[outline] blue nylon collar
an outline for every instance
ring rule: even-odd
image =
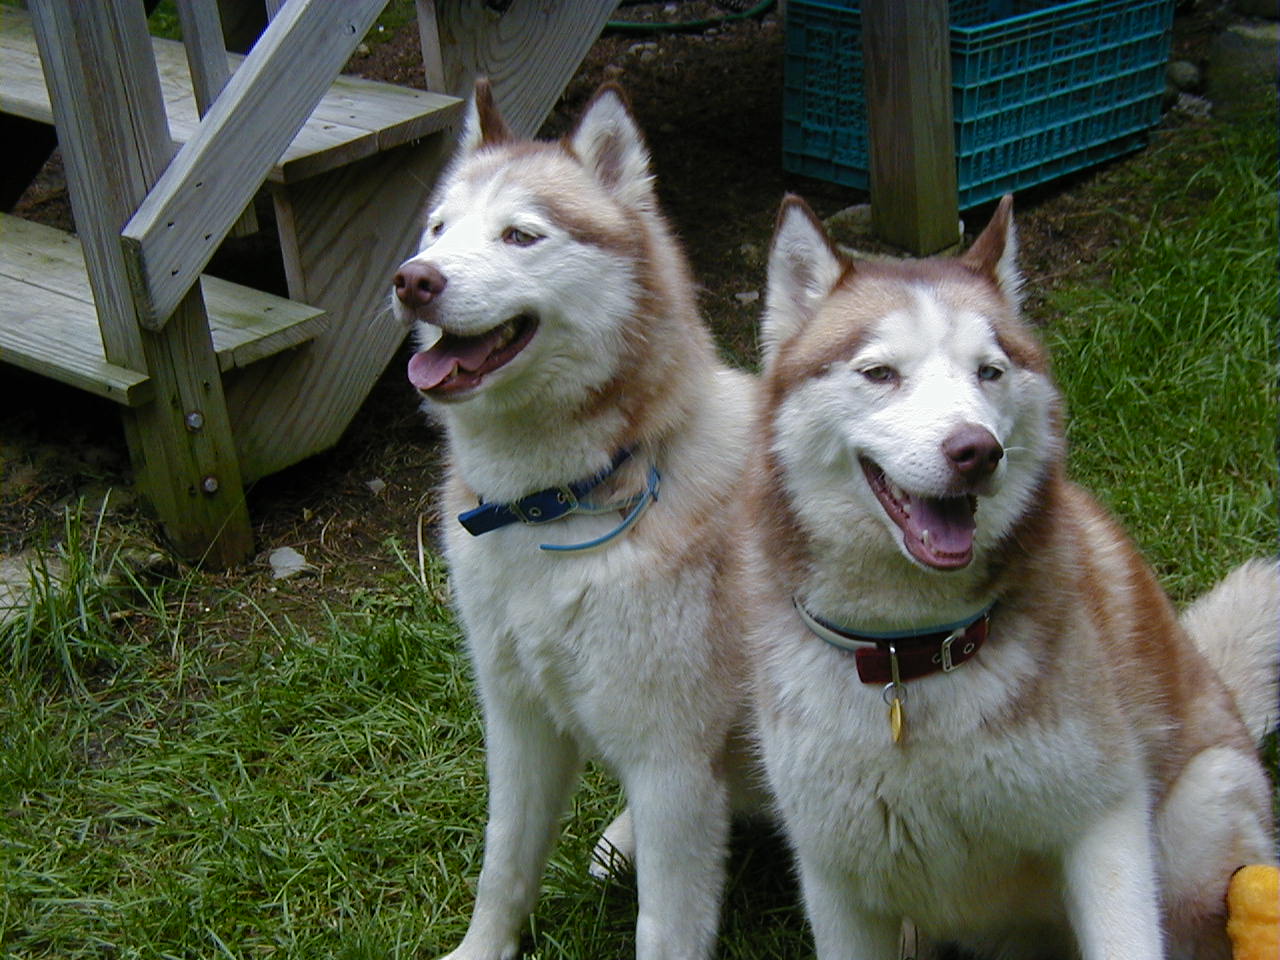
[[[591,540],[572,544],[539,544],[539,550],[560,553],[585,551],[600,547],[626,532],[639,518],[649,505],[657,500],[661,477],[656,467],[650,466],[644,491],[629,498],[600,506],[579,503],[579,511],[598,514],[618,510],[628,511],[620,524],[605,534]]]
[[[555,521],[577,510],[583,497],[609,477],[631,457],[631,449],[624,448],[616,454],[608,466],[589,478],[566,485],[547,488],[510,502],[481,503],[479,506],[458,515],[458,521],[474,537],[514,523],[535,525]]]

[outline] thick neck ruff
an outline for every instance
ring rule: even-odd
[[[811,632],[833,646],[854,653],[859,678],[863,683],[878,684],[908,681],[937,672],[948,672],[975,656],[987,638],[992,605],[960,621],[929,627],[924,630],[883,633],[857,632],[818,617],[807,611],[798,599],[792,599],[801,620]]]
[[[485,503],[482,499],[478,507],[458,515],[458,522],[474,537],[516,523],[539,525],[556,521],[573,514],[599,514],[613,512],[626,512],[620,525],[602,536],[582,543],[562,545],[541,544],[540,549],[550,552],[564,552],[586,550],[603,545],[626,532],[652,502],[656,501],[661,478],[655,466],[649,467],[645,489],[630,497],[604,504],[594,504],[583,498],[617,471],[632,455],[631,450],[624,448],[616,453],[609,465],[591,477],[569,484],[543,489],[514,501]]]

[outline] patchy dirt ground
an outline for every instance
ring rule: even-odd
[[[626,88],[651,146],[663,205],[687,246],[702,291],[702,305],[727,355],[740,362],[753,363],[759,304],[739,295],[763,289],[764,257],[777,204],[786,189],[801,193],[823,217],[867,198],[855,191],[783,173],[780,156],[783,37],[778,17],[774,14],[697,32],[646,37],[610,34],[599,39],[544,126],[547,135],[564,133],[599,82],[613,78]],[[419,414],[399,356],[391,364],[341,443],[331,451],[257,484],[248,495],[260,553],[244,567],[214,579],[210,587],[233,586],[262,600],[280,601],[292,616],[326,595],[337,601],[383,575],[400,576],[389,541],[395,537],[412,552],[420,524],[429,532],[436,519],[433,496],[439,461],[439,436]],[[128,459],[114,406],[5,366],[0,383],[0,557],[35,543],[42,529],[60,530],[62,507],[80,496],[96,506],[108,488],[114,489],[110,527],[144,539],[155,532],[138,514],[128,492]],[[1115,234],[1117,218],[1142,214],[1148,199],[1132,189],[1145,158],[1138,156],[1019,195],[1019,221],[1033,316],[1043,299],[1036,295],[1065,275],[1103,279],[1098,263]],[[421,86],[416,29],[411,23],[352,61],[355,73]],[[1219,3],[1181,3],[1174,56],[1205,64],[1211,41],[1233,17]],[[22,200],[20,214],[69,228],[65,194],[55,162]],[[1153,136],[1154,144],[1175,142],[1191,176],[1196,144],[1212,137],[1216,119],[1173,113]],[[277,546],[293,546],[319,570],[304,582],[273,583],[264,558]],[[677,16],[699,16],[716,8],[693,2],[679,6]],[[623,9],[628,18],[665,14],[660,6]],[[966,223],[980,228],[989,209],[966,212]]]

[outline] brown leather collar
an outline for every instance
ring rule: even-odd
[[[988,636],[991,606],[970,618],[917,633],[873,634],[855,633],[813,615],[795,599],[795,608],[808,629],[826,642],[842,650],[853,652],[859,677],[863,683],[878,684],[909,681],[938,672],[949,672],[976,655]]]

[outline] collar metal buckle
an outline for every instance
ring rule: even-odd
[[[951,652],[951,648],[954,641],[965,636],[968,628],[958,628],[950,633],[943,641],[940,648],[941,667],[944,673],[948,673],[954,670],[956,666],[952,659]]]
[[[578,508],[579,502],[574,492],[567,486],[555,487],[554,503],[549,503],[542,495],[537,498],[539,502],[525,507],[521,501],[510,502],[509,508],[523,524],[534,525],[555,521]]]

